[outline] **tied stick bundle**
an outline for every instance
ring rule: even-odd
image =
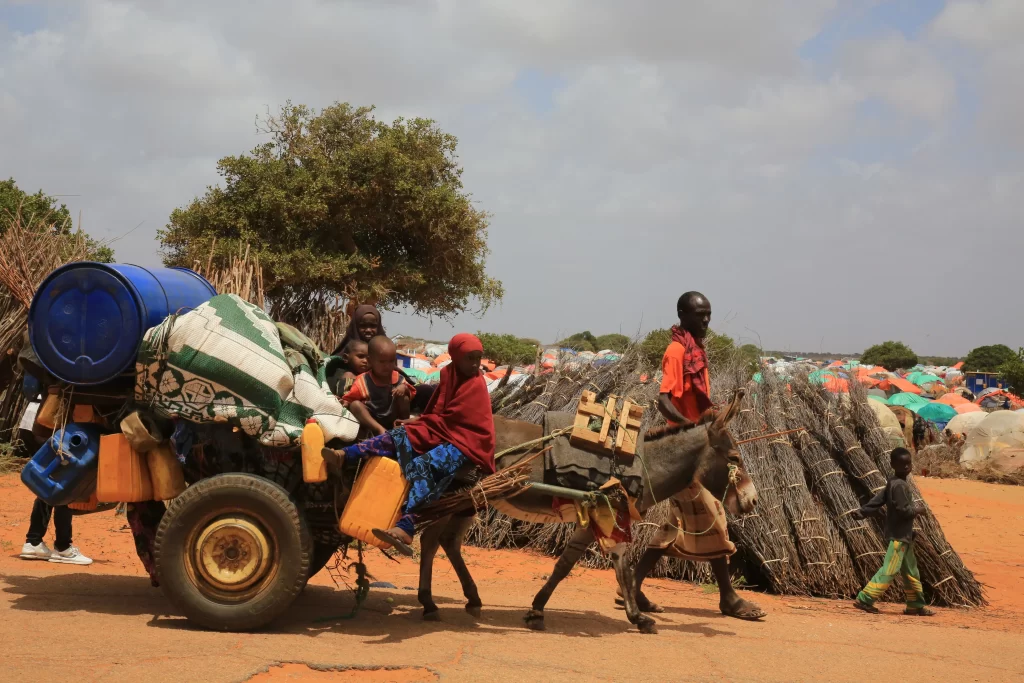
[[[488,501],[508,498],[522,492],[530,480],[532,461],[549,449],[545,449],[525,459],[513,466],[489,475],[473,485],[443,496],[436,501],[424,506],[417,514],[418,520],[427,523],[450,515],[473,510],[478,512],[487,508]]]
[[[760,495],[763,488],[770,499],[772,492],[779,492],[783,508],[775,510],[777,503],[769,504],[770,512],[780,513],[786,521],[777,524],[790,529],[804,581],[803,590],[814,595],[836,597],[844,595],[856,588],[858,582],[851,566],[849,555],[832,518],[808,488],[807,473],[794,445],[796,441],[806,436],[806,431],[782,438],[772,439],[769,443],[771,455],[764,468],[759,468],[754,480]],[[777,379],[769,375],[757,392],[759,416],[769,432],[784,431],[792,427],[785,388]]]
[[[265,297],[263,283],[263,272],[257,255],[250,253],[250,244],[238,244],[238,253],[215,259],[217,239],[213,238],[206,264],[199,260],[194,261],[193,269],[213,285],[218,294],[234,294],[263,310],[265,306]]]
[[[745,468],[758,487],[759,503],[755,511],[742,517],[730,520],[731,537],[746,557],[748,564],[757,568],[764,579],[765,588],[778,593],[805,593],[804,580],[790,526],[784,512],[779,479],[775,475],[778,469],[772,464],[773,446],[768,439],[757,439],[744,444],[741,448]],[[747,397],[733,425],[733,432],[741,439],[752,439],[762,434],[762,423],[751,398]]]
[[[817,412],[799,398],[799,381],[793,381],[794,390],[787,409],[794,423],[808,427],[810,433],[801,434],[797,442],[797,452],[809,476],[811,492],[822,502],[835,522],[849,550],[860,584],[865,583],[875,573],[885,553],[885,546],[876,528],[868,522],[855,520],[850,514],[860,507],[860,502],[845,471],[833,457],[827,441],[827,414]]]
[[[0,215],[3,231],[0,235],[0,350],[0,391],[4,392],[0,407],[0,439],[9,440],[8,432],[16,427],[26,406],[20,388],[22,374],[16,363],[27,329],[27,315],[34,294],[43,280],[54,270],[68,263],[88,259],[90,251],[85,235],[80,230],[72,233],[70,225],[52,223],[49,214],[25,216],[19,210],[13,215]]]
[[[718,406],[728,402],[737,386],[748,386],[748,397],[730,428],[737,441],[769,434],[774,436],[739,445],[745,465],[759,493],[759,504],[751,515],[729,519],[729,533],[738,550],[729,560],[732,574],[743,577],[748,585],[778,593],[852,599],[879,566],[885,550],[880,521],[857,522],[848,514],[891,475],[887,457],[892,447],[859,385],[851,387],[850,403],[799,377],[791,382],[792,390],[772,372],[765,372],[763,384],[748,384],[744,369],[712,363],[712,398]],[[572,413],[583,389],[602,390],[598,401],[613,393],[645,405],[644,430],[665,422],[655,407],[660,386],[656,375],[641,383],[640,375],[656,371],[627,353],[615,367],[576,366],[526,380],[517,387],[511,384],[491,395],[496,414],[541,423],[545,410],[527,405],[545,393],[544,403]],[[981,587],[946,541],[933,515],[919,517],[918,558],[927,597],[938,606],[984,605]],[[491,509],[481,514],[466,542],[486,547],[531,547],[556,556],[564,550],[575,526],[571,524],[537,525],[512,520]],[[662,559],[651,575],[709,583],[713,581],[708,563]],[[632,526],[634,541],[628,557],[635,562],[660,524],[671,517],[665,501],[648,511],[644,522]],[[580,562],[588,567],[609,567],[608,561],[593,547]],[[903,600],[896,589],[886,595],[891,600]],[[795,434],[777,434],[798,427],[807,431]]]

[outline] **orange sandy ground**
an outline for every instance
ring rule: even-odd
[[[415,597],[417,570],[412,561],[391,562],[375,551],[367,557],[375,579],[392,583],[397,589],[374,589],[358,616],[345,620],[354,603],[350,593],[336,590],[326,572],[319,575],[286,615],[264,632],[252,634],[208,633],[192,629],[148,582],[136,557],[126,522],[111,512],[75,518],[75,543],[97,562],[84,568],[18,560],[33,498],[14,476],[0,477],[0,680],[161,681],[228,681],[330,683],[345,681],[520,680],[625,680],[860,681],[897,669],[902,680],[958,680],[1003,681],[1024,679],[1024,487],[917,478],[953,546],[987,588],[991,606],[976,610],[942,610],[931,620],[903,616],[898,605],[883,605],[884,614],[874,617],[855,611],[847,602],[751,594],[770,614],[763,623],[742,622],[719,615],[715,590],[667,580],[650,581],[648,594],[668,609],[658,617],[659,635],[639,635],[613,605],[614,577],[610,571],[576,570],[554,595],[547,609],[548,632],[536,633],[524,629],[521,619],[554,559],[526,552],[466,550],[486,607],[480,621],[463,612],[461,590],[448,562],[440,558],[435,567],[434,594],[443,614],[442,623],[423,623]]]

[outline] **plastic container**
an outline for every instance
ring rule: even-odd
[[[101,384],[113,379],[133,366],[143,334],[173,313],[199,306],[217,293],[211,284],[193,271],[182,268],[147,268],[126,264],[103,264],[91,262],[75,262],[56,269],[44,280],[34,296],[29,313],[29,330],[32,347],[42,366],[54,376],[69,383],[83,385]]]
[[[93,405],[79,404],[73,406],[72,413],[72,421],[79,423],[99,423]]]
[[[398,463],[388,458],[372,457],[365,462],[356,480],[339,522],[339,528],[341,533],[386,550],[390,545],[376,538],[371,531],[375,528],[386,530],[393,527],[401,515],[401,508],[407,499],[409,486],[402,474]]]
[[[303,478],[305,483],[317,483],[326,481],[327,477],[326,465],[322,455],[322,450],[325,445],[325,439],[322,429],[317,421],[311,418],[305,423],[300,440]]]
[[[54,429],[56,426],[58,412],[60,409],[60,396],[56,393],[48,393],[45,398],[37,414],[36,423],[48,429]]]
[[[67,505],[76,501],[87,499],[96,485],[98,456],[100,445],[100,433],[97,425],[68,423],[63,431],[58,431],[37,452],[22,470],[21,480],[35,495],[51,506]]]
[[[149,470],[152,486],[153,500],[160,501],[169,500],[181,494],[186,488],[182,466],[169,446],[165,444],[151,449],[144,454]]]
[[[98,501],[103,503],[124,502],[129,503],[153,500],[153,491],[147,459],[144,454],[140,454],[132,449],[126,437],[122,433],[105,435],[100,438],[99,461],[96,482],[96,493]]]
[[[98,509],[98,500],[96,496],[95,489],[87,500],[69,503],[67,507],[73,510],[82,511],[94,511]]]

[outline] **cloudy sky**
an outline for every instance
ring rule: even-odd
[[[616,0],[383,0],[53,1],[0,0],[0,176],[14,176],[23,189],[60,194],[94,236],[114,240],[119,261],[158,264],[156,233],[171,211],[216,182],[215,161],[258,145],[254,117],[289,100],[318,107],[337,101],[377,105],[379,117],[427,116],[458,137],[467,188],[492,216],[488,270],[506,284],[505,302],[482,318],[460,317],[458,329],[516,333],[548,340],[579,330],[633,333],[670,324],[679,293],[698,288],[713,301],[716,329],[772,349],[854,351],[887,338],[902,339],[924,354],[961,354],[982,343],[1024,344],[1024,320],[1018,304],[1024,209],[1024,1],[971,2],[922,0],[627,2]],[[448,337],[450,325],[390,313],[389,331]]]

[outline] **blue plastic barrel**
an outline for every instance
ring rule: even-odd
[[[88,498],[96,486],[100,433],[99,428],[93,424],[68,423],[64,429],[55,432],[24,467],[21,474],[21,480],[35,495],[51,506],[61,506]]]
[[[164,320],[168,315],[192,309],[209,300],[216,292],[210,283],[193,271],[183,268],[144,268],[136,265],[75,262],[55,270],[43,281],[33,299],[29,314],[30,341],[41,365],[55,377],[69,383],[83,385],[101,384],[113,379],[133,366],[144,333]]]

